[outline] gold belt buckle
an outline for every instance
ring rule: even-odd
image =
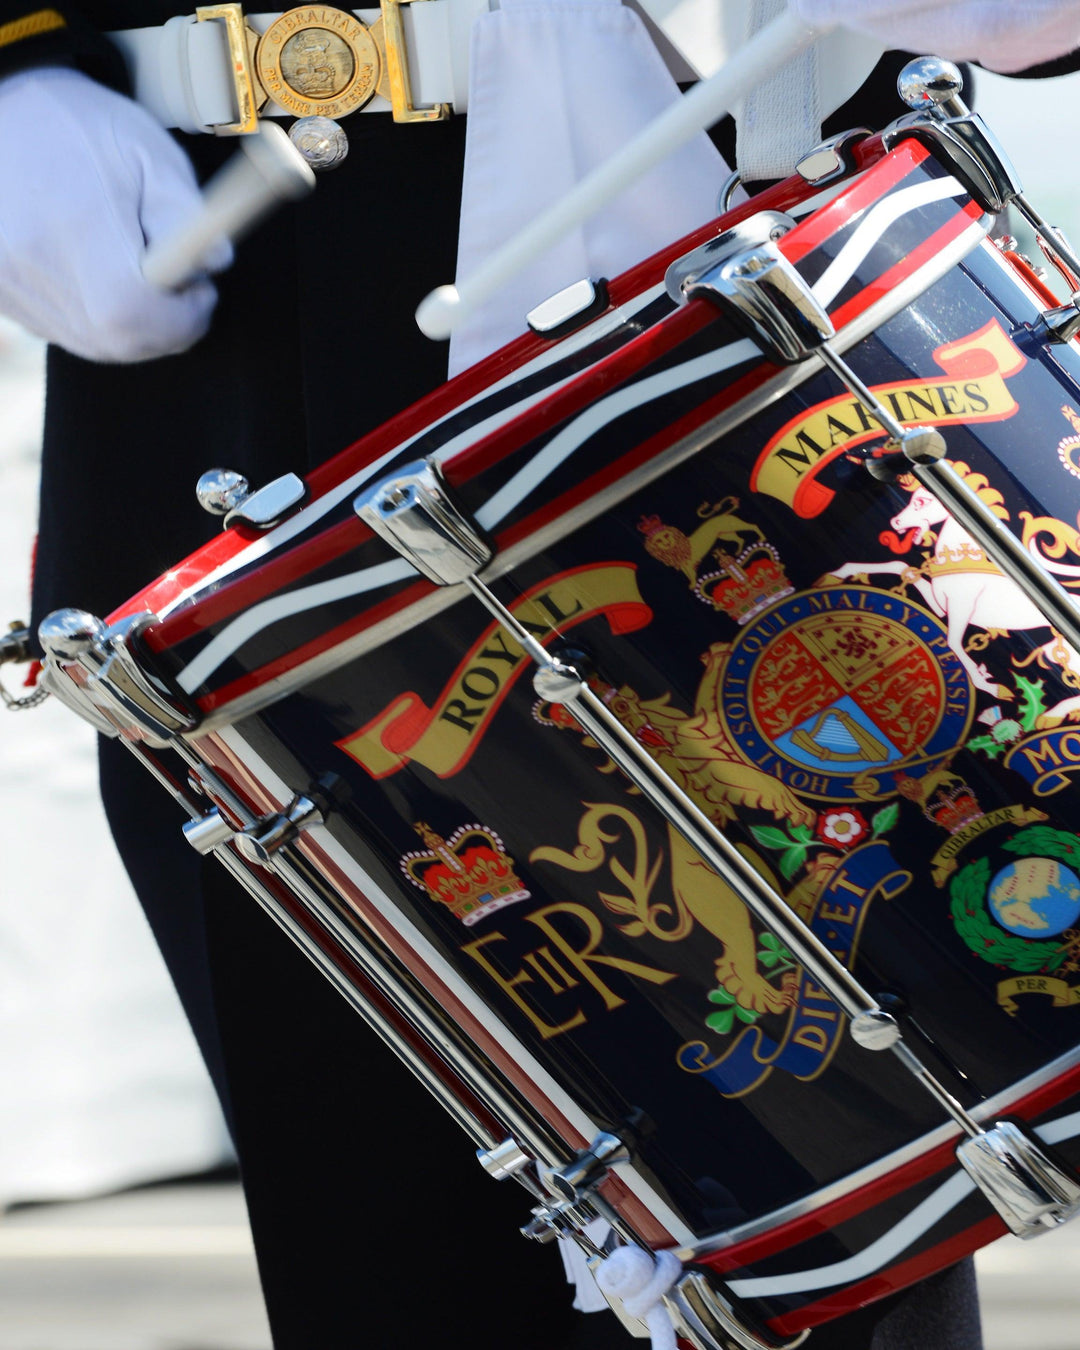
[[[351,13],[325,6],[303,6],[285,12],[260,36],[246,22],[240,3],[232,2],[198,7],[197,21],[223,20],[225,26],[238,120],[213,128],[218,135],[247,135],[257,130],[260,111],[270,99],[298,118],[321,116],[336,120],[362,109],[377,93],[390,103],[394,122],[425,122],[446,120],[452,111],[446,103],[418,109],[413,103],[401,9],[404,3],[424,3],[420,0],[380,0],[381,17],[369,26]]]

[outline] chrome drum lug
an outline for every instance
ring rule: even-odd
[[[493,549],[482,531],[453,500],[436,465],[425,461],[419,461],[382,480],[356,498],[353,505],[356,514],[425,576],[439,585],[453,585],[472,577],[492,560]]]
[[[617,1163],[629,1161],[631,1153],[623,1140],[616,1135],[602,1132],[568,1164],[547,1173],[545,1178],[556,1191],[568,1201],[575,1201],[601,1181],[610,1167]]]
[[[1011,1121],[999,1121],[979,1135],[962,1141],[957,1150],[958,1160],[1013,1233],[1023,1239],[1030,1239],[1061,1225],[1080,1212],[1080,1177],[1057,1161],[1035,1137]]]

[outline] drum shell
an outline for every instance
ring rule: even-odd
[[[274,810],[327,770],[347,781],[350,799],[297,847],[419,976],[438,967],[439,990],[514,1087],[548,1112],[566,1146],[580,1147],[594,1126],[633,1133],[638,1169],[615,1198],[647,1238],[723,1272],[776,1334],[790,1334],[942,1267],[1003,1231],[985,1202],[956,1186],[952,1130],[894,1062],[851,1045],[831,1002],[802,983],[794,1003],[756,1009],[746,984],[782,989],[786,956],[751,924],[752,971],[733,958],[747,923],[694,906],[694,861],[560,711],[532,694],[527,670],[473,599],[438,596],[389,610],[377,644],[348,661],[337,648],[284,698],[247,714],[245,701],[286,663],[269,633],[229,659],[229,683],[192,690],[211,720],[191,746],[258,810]],[[990,892],[999,880],[1015,910],[1035,877],[1066,876],[1075,807],[1068,722],[1069,657],[1055,662],[1047,627],[961,622],[960,605],[990,572],[970,550],[933,561],[942,530],[908,484],[882,487],[844,458],[874,438],[831,377],[816,373],[743,413],[762,385],[754,363],[723,396],[736,411],[721,443],[713,418],[693,424],[699,403],[630,410],[614,477],[569,466],[526,528],[512,518],[501,543],[541,539],[495,586],[502,599],[588,663],[595,688],[869,986],[911,1012],[913,1037],[954,1090],[1030,1118],[1068,1122],[1078,1082],[1068,964],[993,919]],[[1009,519],[1072,563],[1077,496],[1066,407],[1080,418],[1080,369],[1073,346],[1049,349],[1036,336],[1039,298],[985,248],[949,270],[851,348],[848,357],[866,383],[943,426],[950,448]],[[424,877],[443,854],[443,880],[471,847],[510,884],[508,900],[469,922]],[[644,366],[655,375],[741,339],[699,308],[665,318]],[[212,590],[178,613],[170,636],[147,634],[159,670],[189,670],[190,648],[220,625]],[[837,690],[784,730],[768,691],[829,675]],[[469,507],[481,513],[501,456],[481,443],[457,486]],[[884,1265],[859,1263],[924,1201],[935,1217]],[[876,640],[894,653],[853,685],[837,663]],[[571,393],[589,408],[622,386],[599,362]],[[289,590],[253,573],[247,614]],[[327,614],[312,609],[291,653],[332,629]],[[981,688],[959,653],[973,640],[988,672]],[[545,436],[577,416],[564,390]],[[815,1284],[807,1273],[847,1261],[853,1274]],[[906,688],[867,692],[902,663]],[[1053,1136],[1068,1157],[1080,1153],[1067,1122]],[[700,445],[668,435],[682,414]],[[915,697],[906,713],[885,708],[902,693]]]

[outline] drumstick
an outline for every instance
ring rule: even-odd
[[[208,254],[224,237],[235,241],[283,202],[306,195],[315,185],[315,174],[280,126],[262,120],[259,132],[241,138],[240,149],[211,180],[203,192],[203,210],[183,229],[146,249],[141,268],[148,281],[164,290],[177,290],[203,271]]]
[[[459,285],[442,285],[427,295],[416,310],[416,321],[423,334],[436,340],[445,338],[514,275],[637,178],[700,131],[716,122],[760,83],[828,29],[808,27],[789,9],[756,33],[719,72],[694,87],[638,135],[532,223],[508,241]]]

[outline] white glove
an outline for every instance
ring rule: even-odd
[[[972,60],[1001,73],[1017,72],[1080,48],[1080,0],[941,0],[933,4],[923,0],[792,0],[793,7],[809,25],[840,25],[876,39],[890,48],[937,55],[956,60]]]
[[[145,282],[139,264],[148,244],[177,230],[201,208],[193,167],[171,136],[139,105],[69,68],[43,67],[18,73],[0,82],[0,311],[41,337],[87,359],[105,362],[133,362],[185,351],[206,332],[216,300],[215,286],[203,277],[177,294],[162,291]],[[231,248],[223,244],[212,261],[214,271],[231,262]]]

